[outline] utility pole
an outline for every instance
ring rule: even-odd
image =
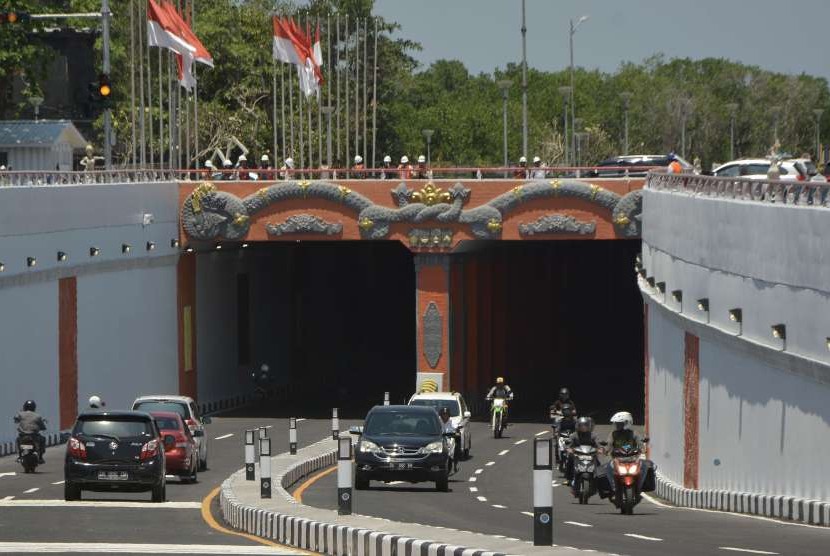
[[[501,80],[496,83],[502,92],[503,106],[503,167],[507,169],[508,163],[508,145],[507,122],[508,96],[508,92],[513,82],[509,80]],[[505,172],[505,178],[507,177]]]
[[[109,6],[109,0],[102,0],[101,14],[102,20],[102,37],[103,65],[102,70],[104,74],[108,76],[111,70],[110,63],[110,18],[111,14]],[[104,148],[105,168],[108,170],[112,168],[112,113],[111,108],[106,107],[104,113]]]
[[[576,151],[575,102],[574,66],[574,56],[573,37],[579,25],[588,20],[589,16],[583,14],[575,24],[571,18],[570,23],[569,41],[570,53],[570,76],[571,98],[571,152],[573,158]]]
[[[629,114],[630,102],[633,96],[633,93],[626,91],[620,93],[620,96],[623,102],[624,116],[624,155],[629,155]]]
[[[730,114],[730,160],[735,160],[735,128],[736,116],[738,108],[738,103],[728,103],[726,107]]]
[[[527,68],[526,45],[526,19],[525,0],[522,0],[522,24],[521,28],[522,40],[522,114],[523,136],[523,156],[527,157],[528,145],[528,123],[527,100]]]

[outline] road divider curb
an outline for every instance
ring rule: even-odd
[[[478,533],[461,532],[443,528],[424,526],[359,515],[338,516],[336,511],[310,507],[298,502],[286,489],[317,472],[337,463],[336,443],[328,438],[299,450],[295,457],[285,453],[272,457],[275,496],[271,499],[259,500],[258,491],[244,481],[244,469],[236,472],[223,482],[220,491],[220,508],[226,522],[233,528],[292,547],[329,555],[342,554],[361,554],[367,556],[416,556],[422,554],[437,554],[473,556],[505,556],[509,554],[558,554],[557,548],[545,547],[545,552],[538,552],[530,545]],[[465,547],[480,545],[490,545],[490,550]],[[444,537],[448,543],[425,539]]]
[[[655,495],[677,506],[755,515],[826,527],[830,526],[830,502],[797,498],[789,496],[748,493],[720,490],[698,490],[684,488],[668,480],[658,472]]]

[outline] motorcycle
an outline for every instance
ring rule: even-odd
[[[501,438],[504,428],[503,423],[507,410],[507,400],[503,398],[495,398],[492,400],[491,411],[491,426],[494,438]]]
[[[654,490],[654,466],[651,461],[641,458],[641,450],[636,445],[626,444],[619,448],[614,450],[610,464],[613,478],[607,485],[613,490],[609,495],[611,501],[620,511],[624,515],[633,515],[633,508],[642,500],[642,492]],[[644,439],[645,443],[649,439]]]
[[[34,473],[39,463],[39,455],[37,449],[39,441],[36,434],[20,434],[18,438],[18,461],[23,467],[25,473]]]
[[[570,434],[570,432],[561,430],[556,434],[557,441],[554,446],[555,452],[555,461],[557,462],[558,470],[564,474],[566,470],[567,458],[568,460],[567,450]]]
[[[595,474],[598,461],[596,447],[589,445],[580,445],[573,448],[574,463],[573,492],[579,499],[580,504],[587,504],[589,500],[596,492],[596,481]]]

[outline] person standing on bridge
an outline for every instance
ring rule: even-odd
[[[405,180],[409,179],[412,171],[412,167],[409,162],[408,156],[405,155],[400,158],[400,163],[397,168],[399,176],[401,179]]]
[[[260,159],[259,172],[259,180],[270,180],[274,179],[273,172],[273,168],[270,162],[270,158],[267,154],[263,154]]]
[[[355,155],[353,164],[352,169],[354,172],[353,179],[366,179],[365,166],[361,155]]]
[[[526,179],[528,175],[527,164],[527,159],[524,155],[519,158],[518,164],[513,173],[513,177],[519,179]]]
[[[429,179],[430,172],[427,166],[426,161],[426,157],[420,154],[417,160],[417,165],[414,171],[413,175],[413,179]]]
[[[281,168],[281,172],[280,176],[282,180],[288,180],[293,179],[293,174],[292,170],[294,169],[294,161],[292,157],[287,157],[284,162]]]
[[[383,159],[382,171],[380,175],[380,179],[394,179],[394,172],[391,165],[392,161],[391,156],[385,155]]]
[[[672,151],[668,156],[669,163],[667,167],[667,173],[678,174],[682,173],[683,167],[677,159],[676,155]]]
[[[546,171],[542,167],[542,162],[540,156],[534,156],[533,161],[533,169],[531,173],[531,179],[546,179]]]

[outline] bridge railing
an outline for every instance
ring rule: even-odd
[[[773,203],[804,206],[830,207],[830,183],[806,181],[762,180],[742,178],[705,176],[688,174],[670,174],[658,172],[649,172],[646,181],[646,189],[676,192],[696,196],[703,196],[766,203]]]
[[[0,186],[47,186],[132,183],[174,181],[233,181],[244,180],[271,181],[308,179],[337,180],[369,179],[408,180],[457,179],[479,180],[492,179],[614,178],[643,178],[653,166],[591,167],[532,167],[525,169],[514,167],[447,167],[399,169],[395,168],[351,169],[347,168],[287,169],[189,169],[125,169],[82,171],[0,171]]]

